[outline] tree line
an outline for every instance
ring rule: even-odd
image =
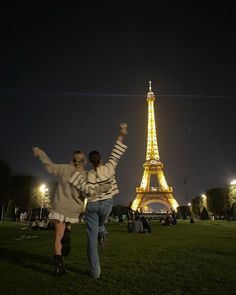
[[[22,212],[28,212],[41,206],[42,206],[42,192],[40,192],[39,187],[42,181],[41,179],[30,175],[14,174],[8,163],[0,159],[0,219],[11,220],[15,219]],[[48,183],[50,193],[49,198],[54,192],[56,188],[56,182],[52,181]]]
[[[228,220],[236,218],[236,184],[225,187],[221,187],[211,188],[207,190],[205,195],[197,196],[191,200],[191,210],[193,215],[198,218],[207,219],[211,217],[215,219],[228,219]]]
[[[40,178],[35,177],[31,175],[18,175],[13,173],[8,163],[0,159],[0,220],[4,219],[8,220],[17,217],[20,213],[25,211],[29,212],[42,206],[42,194],[39,190],[39,187],[42,182]],[[177,210],[178,216],[185,217],[191,215],[194,217],[204,219],[208,219],[213,216],[217,219],[236,219],[236,184],[221,188],[222,187],[212,188],[207,190],[205,195],[197,196],[191,200],[191,204],[190,208],[187,206],[180,206]],[[113,207],[113,214],[116,216],[120,216],[127,213],[128,207],[119,205]],[[49,200],[54,193],[57,185],[57,181],[51,181],[47,183],[49,190]]]

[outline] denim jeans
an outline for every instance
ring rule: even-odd
[[[98,238],[99,234],[101,238],[105,233],[105,224],[104,226],[105,221],[109,216],[112,210],[113,202],[112,198],[105,200],[87,203],[85,215],[85,218],[87,230],[87,239],[88,237],[87,246],[87,253],[89,261],[90,269],[90,273],[92,277],[97,278],[99,277],[101,272],[100,263],[97,246]]]

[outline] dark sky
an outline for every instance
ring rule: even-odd
[[[155,110],[159,151],[168,185],[173,186],[175,197],[181,206],[186,203],[186,191],[188,200],[205,192],[209,188],[227,185],[236,175],[236,75],[235,10],[229,2],[199,1],[195,4],[184,1],[156,1],[154,6],[147,1],[141,1],[132,5],[119,1],[104,5],[105,2],[81,1],[77,4],[50,1],[50,4],[31,3],[27,5],[22,2],[18,4],[2,4],[1,10],[0,89],[0,158],[8,162],[15,173],[31,174],[49,179],[40,162],[32,156],[31,147],[36,145],[44,149],[56,163],[69,163],[73,149],[82,149],[87,153],[95,148],[100,151],[105,162],[108,157],[117,134],[119,123],[124,120],[129,126],[129,133],[125,141],[129,147],[127,152],[121,160],[117,169],[117,178],[121,193],[115,197],[115,204],[127,204],[135,198],[135,188],[140,185],[146,153],[147,127],[147,103],[148,81],[152,80],[152,89],[156,97]],[[187,175],[187,184],[183,184]]]

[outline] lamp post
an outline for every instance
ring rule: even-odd
[[[42,197],[40,201],[41,201],[40,211],[40,215],[39,217],[41,220],[42,216],[42,210],[45,205],[46,195],[46,194],[48,191],[48,189],[45,184],[42,184],[39,188],[40,193],[41,191]]]
[[[236,214],[232,212],[236,210],[233,210],[233,205],[236,206],[234,205],[236,202],[236,179],[234,179],[230,182],[229,191],[229,202],[231,214],[231,217],[235,217],[236,216],[232,216]]]
[[[231,181],[230,184],[231,186],[235,186],[236,184],[236,180],[235,179]]]
[[[184,188],[185,200],[188,206],[188,200],[187,185],[187,176],[185,176],[184,181]]]
[[[191,202],[188,202],[187,204],[188,208],[187,206],[188,209],[187,212],[188,210],[187,215],[188,217],[188,214],[191,218],[192,212],[192,208],[191,204],[192,206]]]
[[[207,202],[206,204],[207,198],[208,197],[204,194],[201,195],[202,199],[203,207],[207,208]]]

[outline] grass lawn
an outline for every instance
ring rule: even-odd
[[[159,294],[170,295],[174,294],[203,295],[207,294],[218,295],[236,294],[236,222],[218,221],[200,221],[194,224],[184,221],[178,221],[177,226],[166,227],[152,221],[152,234],[135,234],[127,233],[127,225],[113,224],[106,225],[110,235],[104,250],[100,254],[102,274],[100,279],[94,280],[88,276],[88,265],[86,253],[86,230],[84,224],[72,225],[72,251],[66,262],[71,271],[65,276],[58,278],[53,276],[53,242],[54,230],[38,231],[27,231],[22,224],[16,223],[0,222],[0,294],[5,295],[17,294],[32,295],[82,294],[140,295]]]

